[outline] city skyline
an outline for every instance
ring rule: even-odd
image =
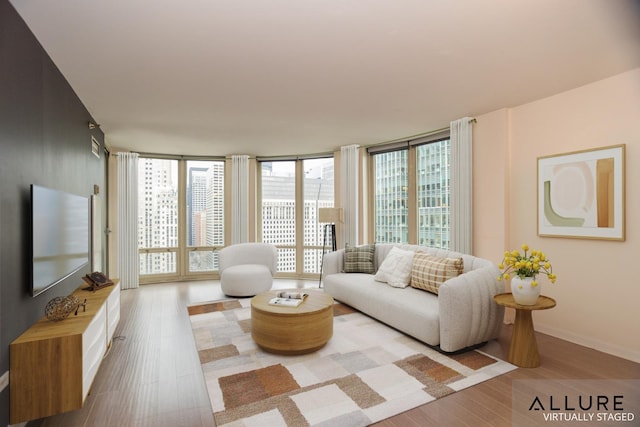
[[[186,234],[184,238],[188,249],[188,272],[217,271],[217,252],[210,250],[225,247],[224,184],[224,161],[186,161],[185,189],[178,189],[178,160],[142,158],[139,165],[139,248],[144,249],[171,249],[140,254],[140,274],[168,274],[177,272],[179,236],[179,191],[185,191]],[[295,161],[260,162],[261,175],[259,226],[261,241],[279,246],[278,272],[296,272],[296,257],[303,256],[302,267],[304,273],[319,273],[321,263],[324,227],[318,221],[319,208],[334,206],[334,177],[333,158],[303,160],[302,195],[303,205],[297,208],[295,195],[297,183]],[[450,146],[449,139],[416,147],[416,189],[418,245],[447,248],[449,244],[449,178]],[[407,150],[399,150],[374,155],[374,243],[406,243],[408,239],[408,184],[407,179],[408,161]],[[303,248],[296,252],[296,210],[302,217]]]

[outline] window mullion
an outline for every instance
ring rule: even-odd
[[[295,268],[296,274],[300,274],[304,269],[304,236],[305,232],[304,227],[304,211],[305,207],[304,200],[304,194],[303,181],[305,175],[303,169],[303,160],[296,160],[295,165],[295,229],[296,230],[295,239],[296,266]]]
[[[416,244],[419,230],[419,227],[417,223],[418,214],[417,201],[417,172],[416,174],[417,166],[417,162],[416,147],[410,147],[408,153],[407,166],[408,164],[407,173],[408,180],[407,187],[407,194],[408,198],[407,203],[408,222],[407,226],[408,230],[408,244]]]

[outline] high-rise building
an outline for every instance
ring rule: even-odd
[[[278,271],[283,272],[296,272],[296,232],[296,209],[295,196],[296,178],[294,174],[274,162],[264,162],[262,166],[262,241],[280,246],[290,246],[290,248],[279,248]],[[322,237],[323,227],[318,222],[318,209],[324,207],[334,207],[333,159],[316,159],[305,175],[303,182],[303,221],[302,225],[303,241],[304,246],[320,246],[323,241]],[[319,273],[322,251],[317,249],[304,249],[303,254],[303,267],[305,273]]]
[[[220,162],[216,162],[211,165],[206,173],[206,246],[224,245],[224,239],[224,163]]]
[[[207,185],[206,178],[207,168],[201,167],[189,167],[188,172],[187,192],[186,196],[187,210],[187,244],[190,246],[200,246],[205,244],[205,240],[200,240],[201,234],[196,232],[198,225],[194,220],[197,214],[206,211],[206,205]]]
[[[404,243],[408,241],[408,207],[407,150],[398,150],[375,155],[374,190],[375,242],[398,243]]]
[[[302,208],[303,221],[301,230],[296,230],[296,176],[289,167],[268,162],[263,169],[262,190],[262,241],[290,248],[280,248],[278,268],[280,272],[296,272],[296,233],[301,231],[304,248],[302,252],[304,273],[319,273],[321,259],[324,227],[318,223],[318,209],[334,206],[333,160],[327,159],[305,163],[309,168],[303,180],[303,204]],[[139,164],[139,248],[176,248],[178,244],[178,215],[177,162],[173,160],[143,158]],[[186,209],[186,239],[189,246],[198,247],[219,247],[224,245],[224,162],[198,162],[187,166]],[[177,260],[175,250],[162,253],[141,254],[140,259],[141,274],[157,274],[177,272]],[[189,272],[217,270],[217,255],[211,251],[189,251]]]
[[[178,202],[175,170],[171,160],[142,158],[139,162],[138,179],[139,190],[138,211],[138,242],[140,248],[165,248],[176,247],[178,243]],[[140,256],[140,274],[158,274],[176,271],[176,260],[175,253],[169,252],[167,253],[148,253]]]
[[[450,240],[449,233],[450,219],[450,139],[418,146],[416,151],[417,163],[417,191],[418,213],[418,244],[426,246],[448,249]]]

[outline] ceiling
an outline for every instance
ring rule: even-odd
[[[640,0],[308,0],[10,0],[101,127],[110,146],[142,152],[199,155],[248,154],[262,156],[322,153],[350,144],[370,145],[447,127],[451,120],[516,106],[640,67]]]

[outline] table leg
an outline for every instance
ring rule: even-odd
[[[540,365],[539,355],[534,330],[531,310],[516,309],[516,315],[512,333],[512,337],[509,354],[509,362],[520,367],[532,368]]]

